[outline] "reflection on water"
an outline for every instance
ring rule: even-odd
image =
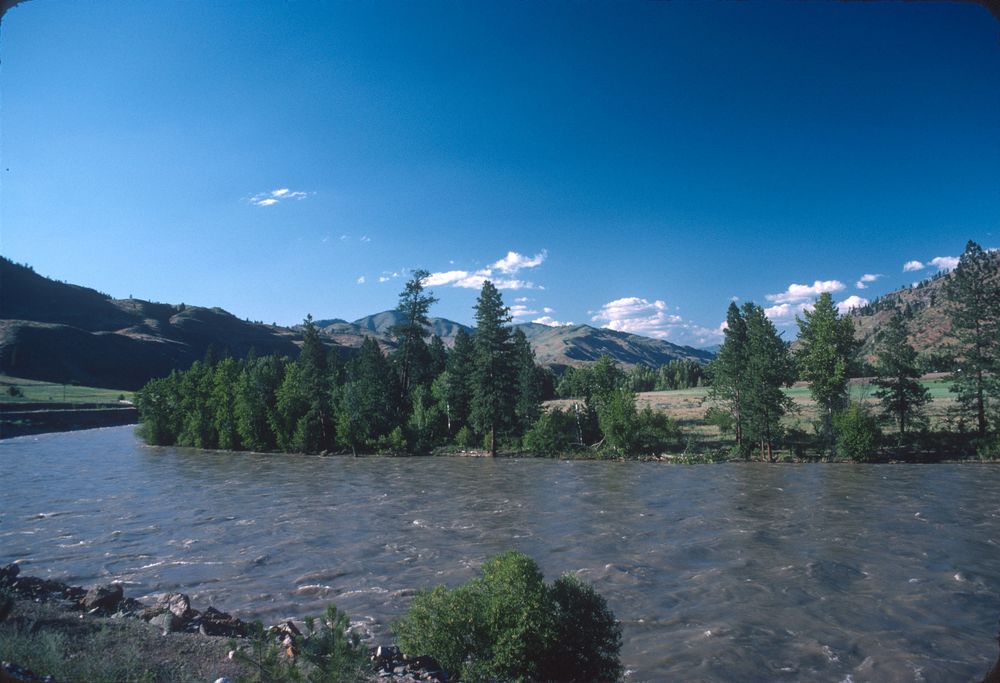
[[[0,564],[23,558],[25,572],[85,585],[120,579],[137,598],[172,589],[186,592],[202,607],[210,604],[264,621],[319,613],[331,600],[384,640],[390,624],[420,586],[463,583],[492,554],[514,547],[534,557],[550,579],[565,571],[576,571],[605,595],[624,626],[624,660],[632,680],[697,680],[950,681],[977,680],[992,666],[1000,607],[1000,467],[985,465],[884,466],[739,464],[689,467],[657,464],[454,458],[368,459],[226,454],[141,446],[129,427],[11,439],[0,444]]]

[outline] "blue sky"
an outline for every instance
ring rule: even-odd
[[[1000,24],[978,5],[951,3],[439,3],[63,2],[36,0],[14,7],[0,26],[1,252],[43,274],[124,297],[220,306],[242,317],[291,325],[306,316],[353,318],[394,307],[409,268],[427,268],[440,301],[431,313],[469,323],[481,279],[498,281],[519,319],[603,325],[695,345],[713,344],[731,297],[763,303],[783,326],[821,290],[850,304],[946,269],[971,237],[987,247],[1000,246]]]

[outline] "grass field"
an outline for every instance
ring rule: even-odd
[[[637,407],[641,409],[647,406],[665,413],[677,421],[685,432],[703,439],[708,442],[724,440],[718,428],[705,422],[704,415],[711,405],[706,387],[671,391],[645,392],[637,394]],[[814,433],[814,425],[819,421],[819,413],[806,384],[798,383],[784,392],[794,400],[795,410],[782,421],[786,427],[798,429],[810,434]],[[941,377],[928,377],[921,381],[929,390],[932,401],[926,406],[925,413],[932,429],[940,428],[947,420],[949,408],[954,406],[954,395],[949,392],[950,382]],[[861,402],[877,413],[879,406],[874,394],[876,387],[867,380],[853,380],[850,388],[852,400]],[[573,399],[559,399],[547,402],[545,406],[565,409],[581,401]],[[882,429],[887,433],[893,433],[894,425],[885,423]]]
[[[52,402],[57,403],[117,403],[121,398],[132,400],[133,392],[110,389],[52,383],[0,375],[0,403]],[[22,395],[14,396],[10,394],[10,387],[16,387]]]

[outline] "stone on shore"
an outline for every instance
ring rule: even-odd
[[[83,598],[81,603],[84,609],[88,610],[99,609],[107,611],[109,613],[114,613],[123,598],[123,590],[121,584],[110,584],[112,585],[98,586],[90,589]]]

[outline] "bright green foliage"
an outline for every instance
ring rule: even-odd
[[[402,396],[406,396],[413,385],[431,381],[433,377],[431,373],[431,357],[424,338],[426,328],[429,324],[428,313],[430,306],[438,300],[431,295],[424,293],[424,284],[429,275],[429,271],[418,269],[406,284],[404,290],[400,295],[397,309],[401,316],[401,322],[391,328],[390,333],[397,341],[399,345],[394,357],[396,364],[399,369],[399,387]]]
[[[716,357],[709,366],[709,373],[711,377],[710,399],[730,415],[738,448],[748,457],[750,450],[744,440],[745,404],[748,387],[747,369],[749,364],[749,353],[747,324],[740,309],[734,301],[728,306],[726,326],[724,333],[724,341]]]
[[[415,385],[411,391],[411,412],[407,427],[408,439],[413,451],[423,453],[428,451],[436,444],[445,441],[447,436],[447,423],[442,404],[435,396],[433,388],[437,387],[441,392],[441,383],[436,380],[433,386]]]
[[[687,359],[677,359],[669,361],[657,370],[654,390],[661,391],[682,389],[698,387],[703,385],[705,377],[705,367],[699,362]]]
[[[231,357],[227,357],[218,363],[214,368],[210,401],[212,408],[214,425],[218,438],[218,447],[223,449],[236,450],[243,446],[238,432],[235,405],[235,395],[232,389],[237,383],[240,372],[240,364]]]
[[[305,621],[306,633],[295,639],[300,658],[311,665],[305,679],[314,683],[350,683],[370,680],[370,666],[367,649],[362,643],[359,635],[349,630],[349,618],[332,604],[327,607],[325,615],[317,622],[315,618],[307,617]]]
[[[605,440],[605,446],[615,453],[624,457],[659,454],[678,444],[680,437],[680,430],[676,423],[664,414],[654,411],[648,406],[641,411],[637,411],[634,394],[626,388],[619,388],[606,397],[600,404],[598,411],[600,428]]]
[[[181,407],[180,386],[180,373],[175,370],[168,377],[152,380],[135,394],[135,403],[141,419],[139,434],[149,443],[155,445],[175,445],[181,429],[183,415]]]
[[[526,450],[533,454],[550,456],[568,452],[574,444],[579,444],[578,427],[575,414],[556,409],[542,414],[531,428],[524,434],[524,445]]]
[[[897,312],[889,321],[883,329],[875,364],[877,389],[875,395],[881,402],[884,414],[896,421],[901,437],[905,435],[907,426],[919,419],[923,408],[930,400],[929,392],[919,381],[921,373],[917,366],[917,353],[908,342],[904,318]]]
[[[483,285],[475,310],[477,326],[474,342],[474,367],[472,378],[471,422],[477,431],[489,437],[491,455],[495,456],[498,443],[498,434],[514,427],[517,390],[509,310],[503,303],[500,293],[488,279]]]
[[[575,368],[571,367],[566,370],[557,386],[557,395],[564,398],[581,398],[591,405],[595,405],[609,396],[618,388],[626,385],[629,381],[626,375],[609,356],[604,354],[594,364],[588,367]]]
[[[372,338],[366,338],[361,347],[359,354],[348,363],[345,373],[345,382],[340,392],[337,424],[338,437],[343,445],[356,452],[358,448],[374,447],[380,437],[387,436],[397,424],[397,398],[399,394],[397,377],[378,345]]]
[[[848,316],[840,317],[829,293],[825,292],[819,296],[813,309],[804,311],[802,319],[797,318],[799,329],[799,348],[796,355],[800,378],[810,383],[810,393],[822,410],[825,430],[830,436],[833,414],[847,405],[848,397],[848,382],[851,362],[859,345],[854,338],[853,322]]]
[[[944,287],[952,329],[957,340],[955,371],[951,377],[957,400],[962,409],[975,415],[978,436],[983,437],[987,434],[990,412],[1000,406],[1000,262],[997,255],[986,252],[975,242],[969,241],[956,269],[952,273]]]
[[[441,587],[418,594],[409,610],[395,626],[400,647],[407,653],[431,655],[448,671],[467,681],[586,680],[615,680],[622,674],[618,657],[621,644],[620,628],[601,597],[576,579],[562,578],[551,588],[546,586],[535,562],[521,553],[510,551],[488,560],[482,568],[482,576],[459,588],[449,591]]]
[[[839,455],[858,462],[863,462],[871,459],[877,450],[881,435],[876,419],[859,403],[851,402],[847,408],[834,416],[834,431],[836,439],[836,448]]]
[[[782,387],[791,386],[795,378],[794,366],[786,343],[782,340],[772,322],[768,319],[760,306],[747,302],[743,307],[741,313],[746,325],[747,364],[742,382],[744,387],[741,397],[741,416],[744,421],[744,447],[757,443],[762,453],[769,461],[773,460],[773,444],[781,435],[780,419],[792,406],[792,400],[782,391]]]
[[[177,445],[211,449],[217,447],[217,434],[215,430],[212,412],[209,408],[213,384],[213,375],[212,366],[196,360],[189,370],[180,375],[180,391],[182,422],[180,433],[177,438]]]
[[[261,358],[249,358],[243,366],[236,383],[234,408],[238,432],[243,446],[250,450],[263,452],[272,450],[278,445],[272,426],[278,418],[276,411],[277,393],[283,381],[285,363],[275,355]]]

